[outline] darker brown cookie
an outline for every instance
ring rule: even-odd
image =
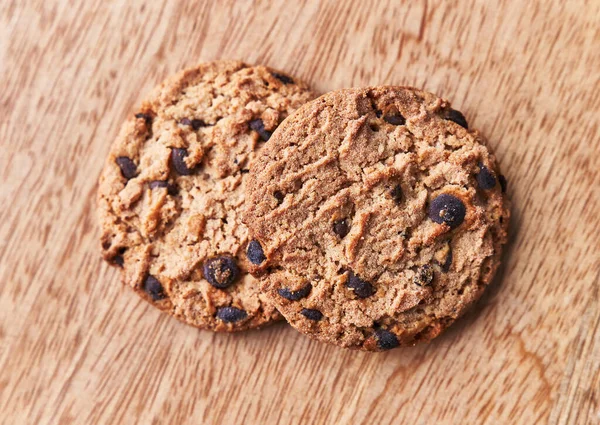
[[[481,294],[497,268],[502,246],[505,242],[509,211],[501,185],[502,179],[495,159],[479,132],[469,129],[465,117],[447,102],[432,94],[405,87],[372,87],[331,92],[307,104],[282,123],[252,166],[247,187],[245,221],[252,235],[252,271],[260,275],[265,293],[295,328],[320,340],[347,347],[369,350],[384,350],[433,338],[464,312]]]
[[[241,62],[220,61],[204,64],[184,71],[162,84],[123,127],[112,147],[100,180],[98,195],[99,218],[102,229],[102,251],[105,259],[122,269],[123,280],[151,303],[189,324],[218,331],[232,331],[258,327],[281,317],[276,309],[259,290],[256,280],[247,273],[254,257],[245,255],[250,243],[247,227],[241,222],[245,186],[250,165],[269,137],[283,119],[314,96],[304,84],[286,75],[262,66],[249,66]]]

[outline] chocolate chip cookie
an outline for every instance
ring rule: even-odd
[[[405,87],[372,87],[331,92],[303,106],[281,124],[252,166],[247,187],[245,220],[253,238],[246,250],[254,273],[260,276],[264,292],[294,328],[317,339],[346,347],[377,351],[432,339],[453,322],[482,294],[498,267],[502,246],[506,242],[509,211],[499,168],[482,135],[468,128],[465,116],[436,95]]]
[[[247,271],[251,263],[246,254],[249,245],[248,228],[240,222],[244,202],[244,190],[250,165],[280,122],[294,110],[314,97],[306,85],[289,76],[262,66],[249,66],[241,62],[217,61],[186,70],[162,84],[125,124],[112,146],[100,180],[98,196],[102,252],[107,261],[121,268],[124,282],[157,307],[192,325],[217,331],[232,331],[258,327],[281,317],[276,309],[259,290],[257,282]]]

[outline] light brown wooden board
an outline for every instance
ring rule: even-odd
[[[264,1],[133,1],[2,0],[0,8],[0,419],[5,424],[191,423],[252,424],[600,424],[600,3],[585,1]],[[243,334],[218,335],[188,327],[156,311],[119,283],[118,272],[100,261],[94,199],[98,177],[109,146],[126,116],[151,88],[179,68],[215,58],[230,58],[271,65],[304,79],[321,92],[344,87],[378,84],[408,84],[441,94],[466,114],[470,125],[486,134],[500,161],[514,203],[511,239],[500,274],[476,308],[432,344],[378,354],[347,351],[309,340],[283,324]]]

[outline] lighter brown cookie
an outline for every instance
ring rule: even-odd
[[[121,267],[124,282],[157,307],[194,326],[219,331],[232,331],[258,327],[281,317],[273,305],[259,292],[256,280],[247,273],[249,263],[245,254],[249,233],[240,216],[244,203],[244,189],[249,166],[272,132],[286,116],[313,97],[306,85],[286,75],[262,66],[249,66],[241,62],[217,61],[186,70],[162,84],[123,127],[111,149],[99,182],[98,201],[103,256],[106,260]]]
[[[478,131],[468,130],[463,114],[450,108],[450,103],[432,94],[405,87],[372,87],[331,92],[305,105],[282,123],[252,166],[247,188],[245,221],[255,239],[251,246],[257,260],[253,271],[260,274],[264,291],[285,317],[296,329],[317,339],[346,347],[377,351],[432,339],[453,322],[479,297],[492,278],[498,265],[502,246],[506,241],[509,212],[502,186],[504,181],[494,158]]]

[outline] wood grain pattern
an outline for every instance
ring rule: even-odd
[[[0,146],[0,421],[7,424],[98,424],[102,423],[395,424],[600,424],[600,123],[600,4],[597,0],[547,1],[266,1],[235,0],[203,1],[5,0],[0,3]],[[337,88],[382,83],[407,84],[439,93],[464,112],[472,126],[487,135],[509,180],[509,191],[514,203],[511,241],[500,275],[475,309],[432,344],[380,354],[350,352],[313,342],[283,324],[239,335],[219,335],[198,331],[161,314],[118,283],[117,271],[100,262],[94,200],[97,179],[110,144],[126,115],[159,80],[183,67],[214,58],[233,58],[272,66],[302,77],[321,92]]]

